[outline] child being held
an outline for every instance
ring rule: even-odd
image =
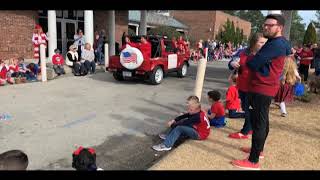
[[[237,76],[236,74],[232,73],[228,78],[230,86],[229,87],[226,93],[226,109],[227,109],[229,114],[229,118],[243,118],[245,117],[245,113],[243,112],[238,112],[238,111],[240,108],[240,102],[238,90],[236,86]]]
[[[215,127],[218,128],[224,127],[226,125],[225,118],[225,112],[224,107],[221,101],[220,102],[221,96],[221,95],[219,91],[213,90],[214,91],[210,91],[207,93],[208,97],[208,101],[211,106],[210,110],[208,110],[206,111],[206,115],[209,119],[210,123],[210,125]]]

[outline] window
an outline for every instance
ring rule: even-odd
[[[85,35],[84,26],[84,22],[80,22],[79,20],[78,25],[78,29],[81,29]]]
[[[84,21],[84,12],[82,9],[81,11],[80,10],[76,11],[77,13],[77,19],[83,21]]]
[[[63,18],[63,11],[59,10],[57,10],[56,13],[57,18]]]

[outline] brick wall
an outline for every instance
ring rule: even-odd
[[[200,39],[205,40],[209,38],[213,39],[213,35],[209,30],[213,28],[213,17],[214,11],[182,11],[176,10],[178,11],[172,11],[170,12],[173,17],[185,24],[189,26],[190,30],[189,28],[188,34],[192,37],[191,38],[197,41]]]
[[[9,58],[22,56],[28,59],[33,57],[32,35],[33,31],[36,21],[35,21],[38,15],[37,11],[0,11],[0,57],[5,59]]]
[[[129,33],[128,32],[128,11],[115,11],[115,22],[116,26],[115,37],[115,41],[121,44],[121,39],[123,32]],[[94,18],[95,30],[99,30],[98,31],[103,29],[105,30],[107,39],[108,39],[108,12],[106,11],[94,11]]]
[[[185,11],[178,10],[174,11],[171,11],[170,14],[175,18],[179,20],[190,27],[189,33],[192,38],[198,41],[200,39],[207,40],[208,38],[213,39],[214,39],[216,34],[218,33],[219,29],[227,20],[229,17],[229,20],[234,21],[235,26],[240,28],[243,29],[245,35],[249,37],[251,30],[251,23],[234,16],[229,15],[220,11]],[[210,30],[211,27],[211,32]]]

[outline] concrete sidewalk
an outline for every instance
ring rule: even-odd
[[[273,106],[270,110],[270,130],[264,151],[265,159],[260,160],[261,170],[316,170],[320,169],[320,155],[319,151],[320,145],[319,139],[320,135],[317,125],[318,118],[315,112],[320,103],[311,106],[305,107],[307,105],[300,102],[295,102],[295,104],[287,108],[289,114],[286,118],[280,117],[279,109]],[[149,170],[240,170],[229,163],[234,159],[243,159],[249,156],[238,149],[243,146],[251,147],[251,138],[239,140],[228,138],[228,134],[239,131],[243,124],[243,120],[237,119],[228,119],[228,123],[226,127],[220,129],[212,128],[211,133],[208,139],[204,141],[200,141],[188,140],[170,152],[162,159],[151,167]],[[301,124],[303,119],[308,121],[302,128]],[[320,100],[318,95],[317,101]]]

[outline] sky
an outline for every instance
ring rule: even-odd
[[[316,16],[315,15],[316,11],[306,10],[300,10],[299,12],[298,10],[298,14],[303,18],[303,23],[307,24],[304,26],[307,27],[311,20],[316,20]],[[264,10],[261,12],[265,15],[267,15],[267,12],[269,11]]]

